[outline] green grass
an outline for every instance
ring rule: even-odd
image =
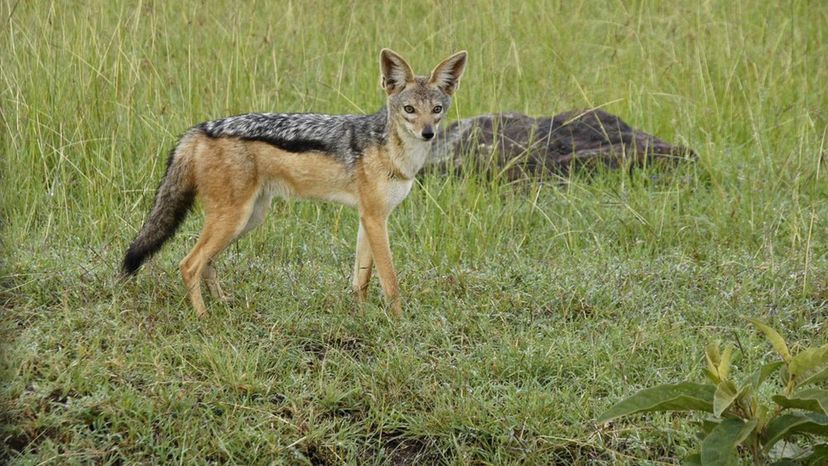
[[[679,418],[651,415],[597,427],[593,419],[608,406],[641,388],[700,374],[703,344],[718,337],[739,343],[738,370],[748,371],[770,358],[768,346],[739,316],[768,320],[788,338],[806,344],[824,343],[828,329],[828,188],[825,163],[828,147],[828,6],[809,1],[615,2],[328,2],[33,2],[0,0],[0,205],[2,216],[0,399],[0,461],[19,464],[110,463],[299,463],[332,464],[675,463],[693,446],[692,429]],[[348,293],[357,219],[354,212],[334,205],[277,201],[267,223],[229,249],[218,265],[223,284],[236,298],[228,306],[209,301],[210,317],[199,321],[186,302],[176,266],[198,234],[200,214],[192,215],[178,235],[133,281],[119,284],[115,275],[124,251],[146,214],[176,135],[199,121],[247,111],[372,112],[382,104],[376,57],[383,46],[400,51],[421,74],[454,50],[468,49],[470,62],[450,115],[454,119],[506,109],[538,115],[597,105],[658,136],[696,148],[700,160],[669,173],[647,170],[573,178],[564,183],[511,186],[496,180],[426,176],[391,218],[390,235],[405,302],[402,320],[388,318],[374,280],[369,305],[357,311]]]

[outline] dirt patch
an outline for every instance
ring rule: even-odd
[[[333,336],[324,338],[322,342],[313,340],[305,342],[301,347],[303,351],[313,356],[316,361],[323,361],[330,351],[339,351],[348,355],[356,360],[362,360],[368,356],[367,348],[364,342],[356,337],[348,336]]]
[[[419,465],[430,465],[443,463],[435,440],[427,437],[412,435],[409,433],[401,431],[391,431],[389,432],[384,432],[380,438],[381,447],[384,451],[386,464],[398,466]]]

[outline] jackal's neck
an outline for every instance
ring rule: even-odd
[[[390,161],[396,169],[398,176],[405,179],[413,179],[424,165],[429,155],[431,146],[431,141],[427,141],[412,135],[404,129],[394,124],[392,119],[388,120],[387,129],[386,150],[388,154]]]

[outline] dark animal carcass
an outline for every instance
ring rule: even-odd
[[[440,171],[460,171],[469,167],[487,173],[505,177],[510,180],[537,177],[550,174],[564,175],[573,169],[602,166],[612,168],[641,166],[646,163],[666,162],[671,164],[679,161],[696,159],[696,155],[691,149],[670,144],[654,136],[630,127],[618,117],[600,110],[567,111],[552,117],[533,118],[519,113],[505,113],[485,115],[456,121],[439,132],[433,146],[430,164]]]

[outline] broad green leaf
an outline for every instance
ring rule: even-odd
[[[788,414],[776,417],[767,425],[767,440],[764,446],[765,450],[769,450],[777,442],[792,435],[800,433],[807,433],[828,436],[828,416],[811,413],[805,414]]]
[[[752,420],[745,422],[739,419],[725,419],[702,441],[700,455],[701,453],[701,463],[707,466],[718,466],[716,465],[728,466],[734,464],[737,457],[737,446],[749,436],[753,430],[756,424],[756,420]]]
[[[675,411],[695,410],[709,412],[713,412],[713,403],[714,393],[716,389],[714,385],[683,382],[678,384],[666,384],[642,390],[616,404],[598,418],[597,422],[602,423],[619,417],[642,412]]]
[[[716,384],[720,383],[719,370],[718,368],[721,361],[720,351],[718,342],[711,342],[706,345],[705,350],[705,357],[707,364],[707,369],[706,374],[711,381]]]
[[[798,381],[797,385],[801,387],[802,386],[818,383],[828,380],[828,366],[820,371],[810,375],[803,379]]]
[[[810,455],[802,459],[802,464],[809,466],[818,466],[828,464],[828,444],[821,444],[813,447]]]
[[[783,386],[787,386],[790,380],[790,378],[787,365],[783,364],[779,371],[779,375],[780,381]]]
[[[825,414],[828,414],[828,390],[812,388],[814,389],[805,389],[796,391],[793,395],[787,397],[783,395],[777,395],[772,397],[773,401],[784,408],[791,408],[802,409]]]
[[[720,380],[724,381],[728,378],[730,370],[732,359],[733,345],[727,345],[724,350],[721,356],[721,361],[718,367],[718,373]]]
[[[695,423],[698,427],[699,431],[697,434],[698,440],[701,440],[709,434],[721,421],[721,419],[708,418]]]
[[[788,458],[784,458],[774,462],[769,466],[800,466],[802,465],[798,462]]]
[[[704,350],[706,359],[708,363],[708,367],[715,372],[717,369],[721,359],[720,352],[720,345],[719,341],[711,342],[706,344]]]
[[[687,466],[702,466],[700,453],[694,453],[686,456],[681,459],[681,464]]]
[[[717,417],[721,417],[721,414],[736,400],[738,393],[734,383],[724,380],[718,384],[714,393],[713,406],[713,414]]]
[[[720,348],[719,341],[708,343],[705,347],[705,354],[712,370],[716,371],[721,361]]]
[[[704,375],[707,377],[710,382],[714,384],[714,385],[719,383],[719,379],[717,374],[715,372],[711,372],[708,368],[704,368],[703,371]]]
[[[757,429],[761,429],[765,427],[769,420],[769,413],[770,411],[768,407],[762,404],[759,404],[754,398],[753,408],[754,412],[754,416],[757,420]]]
[[[782,361],[778,361],[770,363],[764,365],[760,368],[755,371],[751,376],[750,380],[754,388],[758,389],[771,374],[777,370],[784,364]]]
[[[790,362],[792,357],[783,337],[775,330],[757,319],[748,319],[755,326],[764,333],[774,348],[783,358],[784,362]]]
[[[740,401],[754,392],[753,391],[752,385],[748,384],[744,384],[738,391],[736,401]]]
[[[828,344],[818,348],[808,348],[800,352],[792,358],[789,364],[789,371],[790,375],[796,378],[797,384],[801,380],[821,371],[828,367]]]

